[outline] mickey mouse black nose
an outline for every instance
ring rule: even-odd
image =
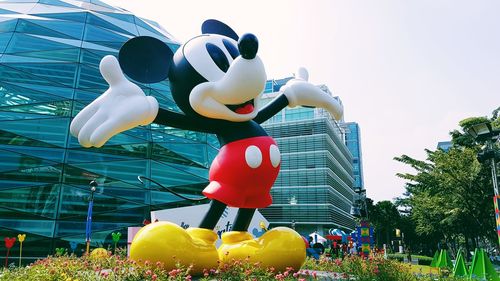
[[[256,55],[258,50],[258,40],[256,36],[250,33],[245,33],[247,34],[242,35],[239,40],[238,43],[238,48],[241,55],[244,59],[251,59],[255,58]]]

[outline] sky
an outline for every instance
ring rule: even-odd
[[[182,43],[199,34],[202,22],[211,18],[221,20],[230,26],[240,35],[250,32],[259,38],[259,55],[265,64],[268,79],[288,77],[301,65],[309,70],[309,81],[315,84],[326,84],[343,102],[345,120],[360,123],[364,178],[367,196],[377,201],[393,199],[403,195],[405,182],[396,177],[396,173],[415,172],[406,166],[393,160],[396,156],[407,155],[422,160],[426,157],[424,149],[435,149],[439,141],[450,140],[449,132],[458,128],[458,121],[471,116],[491,116],[491,112],[500,105],[500,1],[474,0],[425,0],[413,1],[391,0],[301,0],[206,1],[184,0],[103,0],[109,4],[123,8],[138,16],[156,21]]]

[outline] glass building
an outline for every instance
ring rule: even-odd
[[[111,232],[122,232],[121,245],[126,245],[126,227],[140,225],[151,216],[149,211],[193,204],[171,194],[158,191],[140,183],[137,179],[138,175],[148,176],[185,195],[198,194],[207,183],[208,165],[217,153],[218,143],[214,136],[155,125],[137,128],[115,136],[102,148],[82,148],[69,132],[70,119],[108,88],[98,69],[101,58],[106,55],[117,55],[120,46],[130,38],[140,35],[153,36],[167,43],[174,52],[179,45],[168,32],[154,22],[136,17],[128,11],[110,6],[99,1],[55,0],[23,1],[0,1],[0,237],[15,237],[22,232],[27,235],[23,248],[23,255],[27,261],[54,253],[55,247],[63,247],[80,255],[84,247],[85,229],[89,195],[89,182],[94,179],[100,184],[94,195],[92,245],[102,244],[106,247],[111,244]],[[178,110],[171,97],[168,81],[141,86],[147,95],[155,95],[163,108]],[[18,245],[11,250],[12,257],[18,255]]]
[[[355,181],[354,182],[354,189],[359,190],[363,190],[364,188],[363,173],[362,158],[361,141],[360,128],[357,122],[347,122],[342,125],[345,129],[345,139],[346,145],[353,157],[353,173]]]
[[[354,218],[349,214],[354,194],[353,187],[354,180],[353,175],[352,156],[345,144],[343,128],[322,109],[302,107],[295,108],[286,108],[265,123],[264,128],[277,142],[282,155],[281,170],[276,182],[271,191],[273,198],[273,203],[270,207],[259,210],[273,226],[283,225],[294,227],[300,234],[307,235],[315,231],[323,235],[328,234],[329,228],[338,228],[351,232],[355,226]],[[279,88],[292,78],[277,80],[271,80],[267,82],[263,102],[266,103],[279,94]],[[326,86],[318,86],[324,91],[331,94]]]

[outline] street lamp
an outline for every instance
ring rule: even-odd
[[[486,147],[483,151],[478,154],[478,160],[482,162],[490,160],[494,192],[495,196],[499,196],[496,168],[496,162],[497,154],[493,147],[494,143],[497,141],[500,134],[500,130],[492,130],[491,123],[482,123],[474,125],[467,129],[467,133],[473,137],[477,141],[486,141]]]
[[[355,190],[356,194],[353,201],[350,212],[351,215],[357,218],[359,218],[363,217],[363,215],[361,211],[363,210],[366,217],[368,216],[367,208],[366,203],[366,189],[359,189]]]
[[[478,154],[478,160],[481,162],[485,162],[491,160],[490,164],[491,166],[491,171],[494,193],[494,198],[495,214],[497,225],[497,232],[499,239],[499,245],[500,243],[500,230],[498,206],[499,195],[498,186],[498,182],[496,170],[496,159],[500,158],[498,154],[494,149],[494,145],[499,138],[500,130],[493,130],[490,122],[477,124],[472,126],[466,130],[468,134],[472,136],[476,141],[485,141],[486,145],[485,149]]]
[[[88,256],[89,252],[91,237],[91,231],[92,213],[93,205],[94,193],[98,187],[98,183],[94,180],[93,180],[89,183],[90,191],[90,195],[88,209],[86,225],[86,253]]]

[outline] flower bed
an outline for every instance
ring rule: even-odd
[[[379,256],[364,259],[359,257],[348,257],[343,260],[334,260],[323,258],[319,260],[308,259],[300,271],[289,268],[284,272],[276,272],[273,268],[265,269],[259,268],[259,264],[254,264],[243,261],[235,261],[231,263],[222,265],[218,268],[205,270],[202,276],[194,278],[189,273],[190,269],[181,267],[169,271],[162,269],[160,263],[154,264],[147,261],[137,263],[119,255],[112,255],[103,257],[95,258],[68,256],[50,257],[38,261],[26,267],[17,268],[13,266],[0,272],[0,280],[7,280],[11,281],[18,280],[26,281],[43,280],[65,281],[122,280],[128,281],[151,280],[190,280],[194,279],[201,280],[312,280],[321,279],[336,280],[383,281],[430,280],[454,280],[452,279],[440,279],[436,276],[417,276],[410,272],[410,266],[394,260],[386,260]]]

